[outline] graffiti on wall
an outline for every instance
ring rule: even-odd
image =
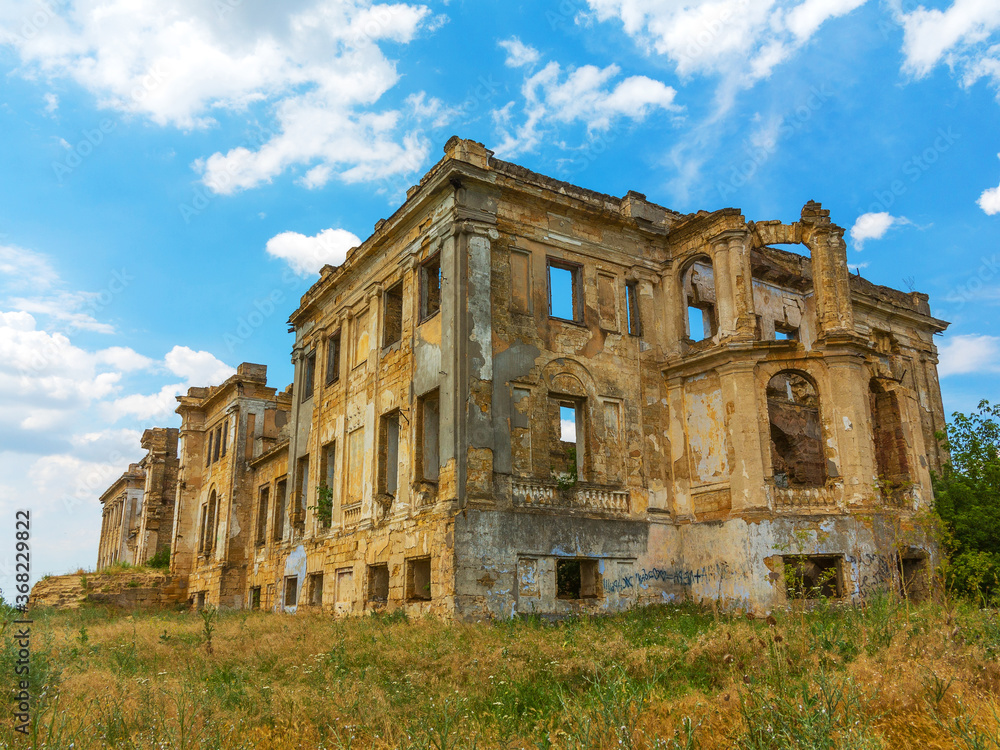
[[[889,556],[872,553],[865,553],[857,555],[846,555],[844,559],[846,563],[851,565],[856,572],[857,592],[859,596],[864,597],[892,588],[895,578]]]
[[[711,580],[724,580],[729,574],[729,566],[725,563],[720,563],[716,565],[692,570],[684,568],[674,569],[652,568],[625,575],[604,584],[604,592],[609,593],[619,593],[626,590],[645,587],[651,582],[661,582],[690,587],[695,584],[707,582]]]

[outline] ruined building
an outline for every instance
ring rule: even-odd
[[[180,468],[174,508],[171,571],[187,579],[187,596],[198,604],[343,613],[389,608],[467,618],[611,611],[648,602],[693,598],[767,609],[798,595],[856,599],[882,587],[920,592],[933,547],[918,519],[931,500],[930,474],[944,458],[933,434],[944,427],[933,337],[947,325],[931,316],[926,295],[879,287],[849,273],[842,230],[817,203],[807,203],[795,223],[747,221],[736,208],[681,215],[632,192],[618,198],[569,185],[500,160],[479,143],[452,138],[442,159],[408,192],[406,202],[338,267],[326,266],[293,315],[295,387],[279,393],[265,385],[265,367],[245,364],[224,384],[180,396]],[[105,497],[129,497],[128,473]]]
[[[146,563],[159,552],[165,553],[170,550],[178,469],[178,430],[174,428],[156,428],[144,431],[140,444],[148,453],[138,464],[131,464],[128,469],[100,498],[103,507],[102,528],[99,544],[98,569],[120,562],[136,565]]]

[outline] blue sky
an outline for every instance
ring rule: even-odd
[[[582,0],[373,5],[359,0],[230,0],[159,3],[152,0],[33,0],[0,6],[0,166],[0,518],[26,506],[34,509],[34,575],[94,566],[100,522],[98,495],[141,453],[137,438],[148,425],[177,425],[174,396],[191,385],[219,382],[242,360],[267,363],[272,384],[283,388],[292,377],[285,320],[324,262],[335,263],[398,206],[453,133],[481,141],[505,158],[543,173],[619,196],[632,189],[681,212],[739,206],[748,219],[794,221],[806,200],[819,200],[848,231],[850,263],[876,283],[928,292],[934,314],[953,323],[939,342],[945,409],[970,411],[981,397],[1000,401],[1000,157],[1000,5],[993,0],[875,2],[871,0]],[[11,593],[9,543],[0,541],[0,587]]]

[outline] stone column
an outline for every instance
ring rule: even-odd
[[[688,449],[685,428],[684,381],[683,377],[672,377],[667,379],[668,397],[668,419],[670,438],[670,455],[672,480],[672,512],[675,518],[693,520],[694,515],[693,503],[690,490],[690,475],[687,454]]]
[[[493,370],[491,257],[491,241],[499,237],[497,229],[485,223],[467,220],[455,225],[463,268],[459,283],[459,298],[465,302],[458,307],[467,313],[457,319],[457,339],[459,346],[459,366],[464,375],[462,379],[462,420],[465,426],[464,440],[459,440],[459,476],[464,479],[464,488],[459,484],[460,498],[493,501],[493,449],[492,404]]]
[[[821,340],[831,335],[854,334],[853,308],[851,304],[849,270],[847,266],[846,245],[843,239],[844,229],[830,222],[829,211],[823,209],[819,203],[809,202],[802,208],[801,221],[803,242],[810,249],[817,318],[817,338]]]
[[[729,230],[712,238],[714,271],[720,333],[725,337],[733,336],[742,340],[751,340],[755,337],[756,323],[753,295],[749,235],[745,230]]]
[[[838,451],[836,473],[843,478],[845,501],[849,504],[865,504],[875,492],[874,484],[876,473],[872,439],[872,427],[869,412],[869,393],[867,372],[862,358],[852,353],[846,354],[828,354],[825,359],[828,374],[826,390],[819,393],[825,440],[833,439]],[[828,462],[828,474],[832,479],[835,474]]]
[[[752,509],[766,509],[768,505],[767,494],[764,487],[765,470],[759,396],[755,373],[755,363],[751,361],[737,361],[720,366],[718,370],[726,417],[725,422],[728,439],[733,452],[733,463],[730,469],[731,508],[734,513]]]

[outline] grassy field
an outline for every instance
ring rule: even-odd
[[[964,604],[911,606],[886,597],[859,609],[823,607],[810,613],[787,612],[768,619],[716,614],[690,605],[654,607],[612,617],[566,621],[553,625],[535,620],[462,625],[389,616],[347,619],[238,612],[222,613],[207,623],[199,613],[145,612],[130,616],[98,608],[65,612],[35,611],[31,659],[32,724],[27,739],[13,731],[8,700],[0,732],[0,746],[85,750],[91,748],[664,748],[851,748],[1000,748],[1000,617]],[[8,626],[0,668],[6,685],[12,678],[16,656]]]

